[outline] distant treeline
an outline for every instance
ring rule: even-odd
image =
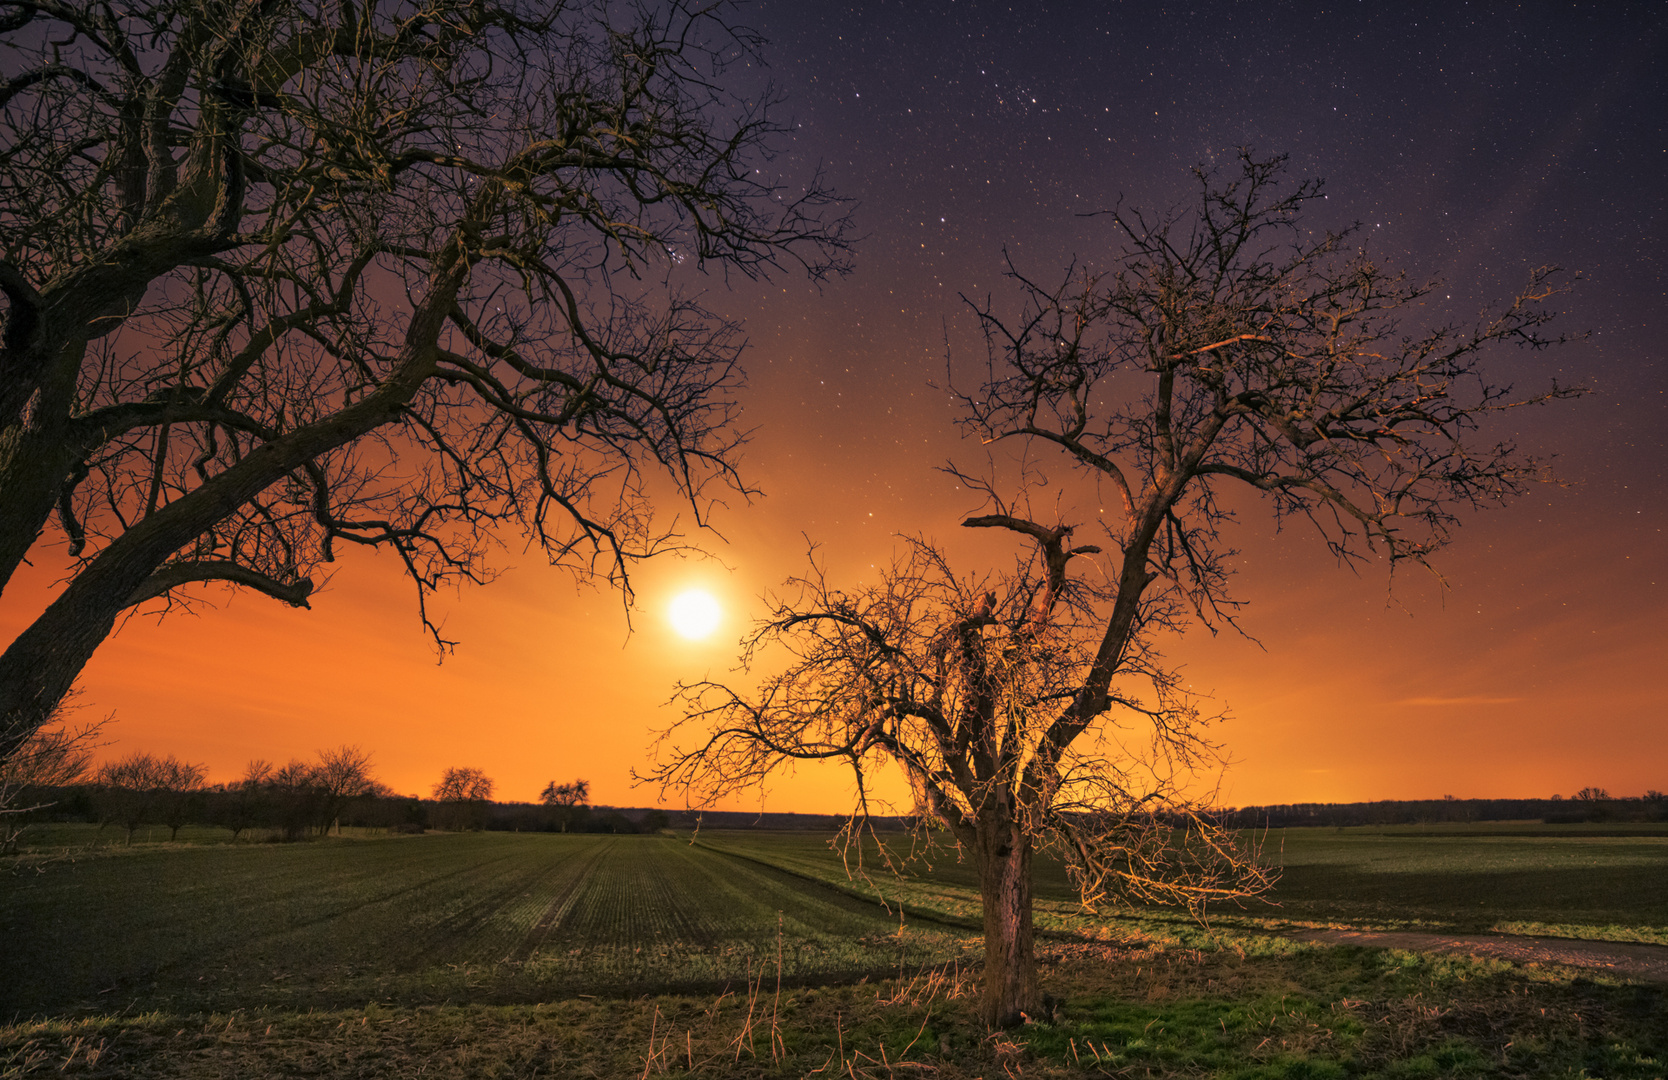
[[[1587,788],[1572,798],[1487,799],[1391,800],[1355,803],[1303,803],[1244,807],[1224,812],[1226,824],[1240,828],[1323,826],[1399,825],[1504,821],[1539,821],[1549,824],[1648,822],[1668,821],[1668,797],[1656,790],[1639,797],[1613,797],[1600,788]]]
[[[627,834],[652,833],[668,827],[836,831],[845,819],[836,816],[777,813],[667,811],[663,809],[424,798],[393,793],[381,785],[356,794],[317,771],[305,776],[282,776],[205,786],[189,775],[178,785],[157,777],[144,785],[87,783],[32,788],[28,794],[32,808],[16,815],[15,825],[73,822],[95,823],[123,832],[129,841],[142,830],[166,829],[171,839],[185,826],[224,828],[231,838],[298,840],[347,827],[419,834],[428,830],[554,832]],[[898,824],[892,818],[875,822],[881,827]]]
[[[250,762],[241,780],[208,785],[205,766],[140,751],[91,769],[90,754],[82,747],[71,768],[5,776],[0,805],[0,853],[15,851],[30,824],[82,821],[123,830],[130,844],[141,829],[165,828],[173,840],[185,826],[225,828],[234,840],[246,836],[291,841],[352,827],[398,832],[502,830],[623,833],[654,832],[671,824],[671,816],[659,809],[627,810],[587,805],[589,785],[585,780],[549,784],[538,803],[500,803],[492,800],[493,780],[477,767],[446,768],[430,799],[397,793],[371,776],[371,755],[355,745],[319,751],[313,760],[294,759],[281,767],[259,758]]]
[[[340,798],[325,790],[239,784],[212,785],[184,791],[159,788],[140,790],[88,784],[32,791],[37,808],[28,812],[19,823],[94,822],[132,835],[144,829],[166,828],[172,838],[184,826],[224,827],[234,840],[258,833],[262,838],[296,840],[346,827],[375,829],[398,833],[421,833],[432,829],[636,834],[693,822],[693,815],[672,815],[660,809],[595,806],[553,806],[535,803],[451,802],[381,792]]]
[[[415,834],[429,830],[553,832],[630,834],[693,828],[837,831],[846,820],[837,815],[720,811],[668,811],[657,808],[621,808],[573,803],[498,802],[487,798],[426,798],[397,794],[367,777],[364,756],[338,751],[321,753],[318,763],[255,771],[242,781],[213,785],[202,784],[201,769],[165,759],[132,758],[150,764],[144,775],[127,776],[120,767],[106,767],[93,782],[31,788],[26,810],[12,812],[12,826],[51,822],[92,822],[125,832],[129,842],[140,829],[167,828],[171,839],[187,825],[224,828],[232,839],[257,836],[263,839],[297,840],[346,827]],[[1586,788],[1572,798],[1395,800],[1353,803],[1304,803],[1242,807],[1221,812],[1225,825],[1240,828],[1332,827],[1540,820],[1546,824],[1668,822],[1668,796],[1655,790],[1638,797],[1613,797],[1601,788]],[[874,818],[870,824],[885,831],[910,827],[909,818]]]
[[[637,825],[639,831],[655,831],[662,828],[692,829],[753,829],[777,831],[812,831],[833,832],[839,830],[847,820],[844,815],[718,811],[669,811],[658,808],[579,807],[588,813],[584,828],[569,831],[609,832],[631,830],[614,828],[618,818]],[[551,807],[533,803],[492,803],[489,809],[485,829],[505,831],[551,831],[541,823]],[[876,817],[873,824],[882,829],[905,827],[906,818]]]

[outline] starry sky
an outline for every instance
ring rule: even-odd
[[[773,164],[791,178],[818,168],[856,207],[855,273],[819,288],[785,275],[767,283],[708,281],[708,306],[747,320],[747,479],[765,494],[720,510],[703,559],[657,561],[640,570],[630,626],[617,595],[578,586],[508,537],[497,583],[441,598],[459,653],[437,666],[392,560],[354,553],[304,611],[223,593],[198,617],[130,620],[88,666],[81,696],[89,712],[113,713],[106,755],[145,749],[207,762],[213,780],[233,779],[252,756],[282,760],[346,742],[371,749],[378,776],[397,790],[425,793],[448,765],[480,766],[499,781],[498,797],[532,799],[547,781],[587,777],[600,804],[649,805],[658,793],[631,785],[676,680],[727,676],[760,593],[803,567],[812,542],[835,581],[871,582],[907,532],[940,538],[970,572],[1005,564],[1005,548],[956,524],[981,505],[936,469],[949,460],[977,466],[981,449],[959,439],[943,380],[982,355],[965,298],[1004,297],[1003,257],[1044,279],[1108,261],[1116,240],[1106,219],[1085,216],[1118,202],[1162,210],[1192,199],[1192,166],[1232,166],[1236,147],[1289,155],[1291,175],[1325,177],[1328,197],[1307,219],[1317,229],[1357,223],[1380,261],[1446,282],[1442,296],[1462,318],[1519,287],[1531,267],[1551,262],[1582,273],[1559,328],[1591,336],[1545,355],[1501,357],[1523,390],[1557,379],[1591,387],[1589,397],[1514,416],[1508,434],[1536,455],[1553,455],[1562,482],[1467,522],[1439,561],[1447,588],[1422,575],[1339,569],[1313,535],[1294,525],[1282,533],[1249,501],[1236,535],[1245,626],[1261,642],[1197,633],[1168,645],[1195,688],[1213,695],[1233,716],[1216,730],[1233,760],[1218,796],[1225,805],[1390,798],[1543,796],[1597,784],[1619,795],[1668,788],[1668,638],[1660,613],[1668,564],[1668,345],[1668,8],[1655,4],[992,3],[963,0],[846,4],[761,0],[741,12],[768,40],[764,61],[733,72],[738,89],[774,82],[796,127]],[[769,810],[834,811],[849,805],[845,778],[807,769],[766,793]],[[710,589],[726,607],[721,632],[700,643],[677,638],[663,616],[671,596],[690,585]],[[28,597],[7,595],[6,623],[27,618]]]

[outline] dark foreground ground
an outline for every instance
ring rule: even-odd
[[[1043,985],[1060,1002],[1051,1015],[1013,1032],[989,1034],[975,1020],[971,973],[930,969],[902,979],[776,991],[770,976],[719,995],[580,998],[518,1006],[451,1005],[320,1010],[254,1010],[207,1014],[157,1013],[24,1023],[0,1030],[0,1076],[177,1077],[679,1077],[1059,1077],[1662,1077],[1668,1054],[1668,997],[1660,986],[1589,980],[1556,972],[1356,947],[1310,948],[1285,955],[1050,943],[1044,949]]]

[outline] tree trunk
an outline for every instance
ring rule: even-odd
[[[1030,837],[1012,821],[988,820],[979,824],[976,845],[984,921],[985,949],[985,991],[981,1014],[990,1027],[1010,1027],[1023,1022],[1025,1013],[1035,1017],[1039,1012],[1035,965],[1032,902],[1032,846]]]
[[[0,427],[0,591],[4,590],[16,569],[23,564],[50,516],[76,457],[74,445],[65,429],[69,426],[62,417],[47,417]]]

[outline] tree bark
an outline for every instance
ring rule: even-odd
[[[12,416],[0,416],[0,593],[5,589],[17,567],[23,564],[55,507],[66,478],[81,450],[70,427],[70,402],[74,394],[74,373],[78,370],[84,345],[77,342],[68,362],[62,365],[69,377],[37,382],[37,389]],[[0,350],[0,380],[7,369],[26,364],[27,359],[6,355],[12,350]]]
[[[1034,950],[1032,906],[1032,840],[1017,823],[997,818],[980,821],[975,845],[978,864],[984,920],[985,954],[985,989],[982,1005],[983,1020],[994,1029],[1022,1024],[1026,1015],[1035,1016],[1039,1013]]]

